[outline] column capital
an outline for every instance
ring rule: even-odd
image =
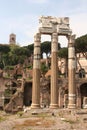
[[[75,39],[76,35],[70,35],[66,38],[68,38],[69,47],[73,47],[75,43]]]
[[[41,34],[40,33],[36,33],[34,36],[34,41],[36,42],[40,42],[41,40]]]
[[[33,68],[36,69],[40,69],[40,65],[41,51],[41,42],[40,44],[41,40],[41,34],[40,33],[36,33],[36,35],[34,37],[34,55],[33,60],[34,58],[33,63]]]

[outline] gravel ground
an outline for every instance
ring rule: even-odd
[[[52,110],[52,109],[45,108],[45,109],[32,110],[28,110],[28,111],[24,113],[23,111],[19,112],[15,114],[6,114],[5,112],[1,111],[0,112],[0,130],[87,130],[87,109],[80,110],[82,109],[77,110],[61,109]]]

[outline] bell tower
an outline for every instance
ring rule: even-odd
[[[11,45],[15,45],[16,43],[16,35],[12,33],[11,33],[9,37],[9,44]]]

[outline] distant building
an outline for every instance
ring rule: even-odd
[[[87,77],[87,57],[82,53],[78,53],[77,56],[77,66],[76,73],[80,74],[78,76],[79,78],[83,78]]]
[[[11,33],[9,37],[9,44],[11,45],[15,45],[16,43],[16,35],[13,33]]]

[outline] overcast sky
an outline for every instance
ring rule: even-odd
[[[43,15],[46,16],[65,17],[70,17],[70,27],[72,30],[74,35],[75,33],[77,38],[78,37],[87,34],[87,0],[0,0],[0,43],[7,43],[8,45],[9,39],[9,34],[14,33],[16,34],[16,38],[18,43],[22,46],[27,45],[34,42],[34,38],[33,37],[35,33],[38,29],[39,21],[38,22],[39,17]],[[66,38],[61,38],[59,39],[62,45],[63,46],[64,46],[66,42]],[[50,37],[45,36],[44,38],[42,35],[42,41],[50,40]]]

